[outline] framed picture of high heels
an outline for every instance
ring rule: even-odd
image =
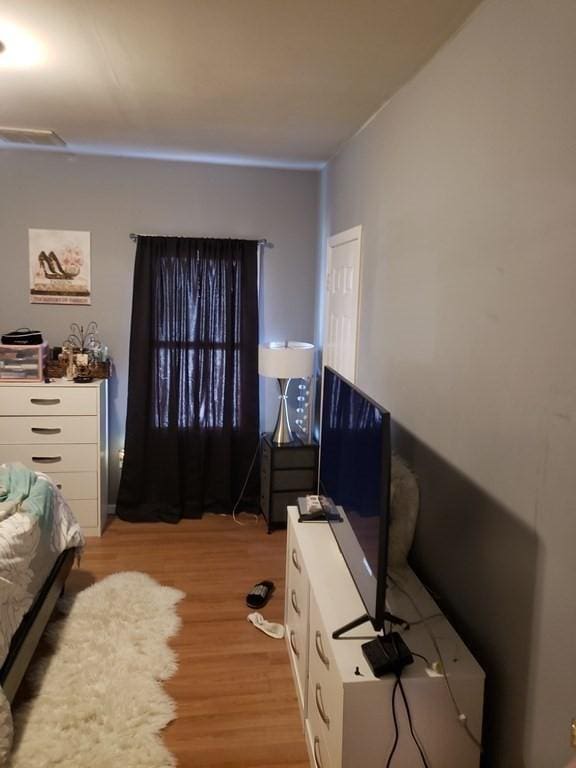
[[[91,305],[90,258],[90,232],[79,231],[30,229],[29,231],[30,303],[52,304]]]

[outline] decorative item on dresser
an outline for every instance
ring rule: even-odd
[[[307,444],[296,441],[283,445],[274,444],[271,435],[263,435],[261,440],[260,483],[260,507],[263,515],[266,520],[269,534],[274,528],[286,526],[286,514],[287,506],[296,504],[297,497],[316,492],[318,465],[318,445],[314,443]]]
[[[61,490],[86,536],[100,536],[105,526],[107,512],[108,478],[108,436],[107,383],[104,379],[81,385],[62,380],[52,384],[0,383],[0,463],[20,461],[29,468],[49,475]]]
[[[286,569],[285,624],[288,650],[311,763],[316,768],[382,768],[394,750],[392,768],[414,768],[422,764],[408,724],[407,706],[410,711],[414,730],[431,766],[446,768],[478,768],[480,761],[480,739],[482,724],[484,673],[410,568],[405,566],[389,573],[388,608],[412,624],[408,634],[410,649],[415,657],[414,663],[403,670],[401,680],[407,704],[404,708],[400,694],[394,694],[397,678],[394,673],[378,678],[373,675],[362,651],[362,645],[376,634],[367,623],[355,628],[338,640],[331,634],[352,616],[363,612],[363,604],[328,524],[323,522],[312,525],[298,523],[298,509],[291,506],[288,510],[288,531]],[[395,750],[395,723],[400,731]]]
[[[86,383],[90,379],[110,378],[110,369],[109,348],[100,341],[98,325],[93,320],[85,327],[75,322],[70,325],[71,333],[61,346],[52,348],[50,357],[45,364],[45,373],[48,378],[65,378]]]
[[[62,378],[66,377],[67,369],[66,363],[58,359],[47,359],[44,367],[45,375],[49,378]],[[106,379],[110,378],[111,370],[110,360],[89,363],[89,375],[94,379]]]

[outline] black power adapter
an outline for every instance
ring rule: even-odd
[[[381,636],[379,636],[361,646],[363,654],[376,677],[380,677],[390,673],[399,674],[403,668],[413,662],[413,657],[409,649],[399,634],[394,632]]]

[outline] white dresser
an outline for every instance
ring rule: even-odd
[[[327,523],[298,523],[298,509],[289,506],[285,610],[286,638],[311,764],[315,768],[381,768],[385,766],[394,742],[392,696],[395,675],[375,679],[362,653],[360,645],[376,635],[369,623],[356,628],[340,639],[332,639],[332,632],[366,612]],[[458,718],[458,712],[465,715],[467,725],[475,739],[480,740],[482,724],[484,673],[412,571],[406,567],[392,575],[416,603],[419,611],[397,587],[390,586],[387,597],[388,610],[410,622],[417,622],[421,615],[430,617],[426,628],[420,623],[404,633],[403,637],[412,652],[424,655],[431,664],[440,660],[429,633],[433,635],[438,645],[458,708],[457,712],[443,676],[437,675],[420,657],[402,671],[402,681],[409,705],[414,727],[432,768],[479,768],[480,752]],[[399,742],[391,764],[392,768],[417,768],[422,762],[411,735],[402,697],[397,690],[396,711],[399,727]]]
[[[19,461],[34,470],[46,473],[57,483],[73,511],[86,536],[101,536],[106,521],[108,477],[108,437],[107,380],[98,380],[85,384],[76,384],[62,379],[49,384],[0,383],[0,463]]]

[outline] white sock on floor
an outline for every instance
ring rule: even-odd
[[[256,627],[266,634],[276,639],[282,639],[284,636],[284,626],[280,624],[269,622],[258,612],[254,612],[247,616],[247,620],[251,622]]]

